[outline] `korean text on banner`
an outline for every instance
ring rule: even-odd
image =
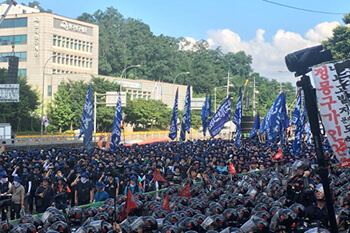
[[[339,82],[337,74],[335,69],[334,64],[327,64],[322,66],[313,68],[312,73],[316,89],[318,103],[323,124],[326,130],[328,139],[336,156],[341,162],[350,157],[349,152],[350,144],[349,140],[350,138],[349,115],[347,106],[339,100],[346,98],[343,90]]]

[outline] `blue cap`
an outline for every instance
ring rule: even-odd
[[[88,177],[88,172],[83,172],[81,175],[81,177]]]
[[[97,187],[95,188],[104,188],[106,185],[102,182],[97,182],[95,186]]]
[[[22,182],[20,177],[19,176],[15,176],[14,179],[14,181],[16,181],[20,183]]]
[[[132,180],[136,181],[136,176],[132,175],[130,178],[130,180]]]

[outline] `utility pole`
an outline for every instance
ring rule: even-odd
[[[226,99],[229,95],[229,84],[230,86],[229,77],[230,79],[229,75],[229,72],[228,70],[227,84],[227,94]]]
[[[255,87],[256,89],[255,83],[256,85],[255,81],[255,77],[254,75],[253,86],[253,116],[257,115],[256,114],[256,102],[255,104],[256,96],[256,91]]]

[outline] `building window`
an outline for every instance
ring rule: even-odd
[[[70,49],[73,49],[73,45],[74,45],[73,39],[71,39],[70,44]]]
[[[27,44],[27,35],[15,35],[11,36],[0,36],[0,45],[16,45]]]
[[[53,46],[56,46],[57,40],[57,36],[55,35],[53,35]]]
[[[52,74],[56,74],[56,69],[52,69]]]
[[[15,52],[14,54],[11,52],[7,53],[0,53],[0,62],[8,62],[8,56],[15,56],[19,57],[19,61],[22,62],[26,62],[27,60],[27,52]]]
[[[64,47],[69,48],[69,39],[67,38],[66,42],[66,46]]]
[[[92,53],[92,42],[90,48],[90,53]]]
[[[18,76],[22,77],[26,77],[27,75],[27,70],[25,69],[18,69]]]
[[[52,96],[52,87],[50,84],[48,87],[48,91],[47,95],[50,96]]]
[[[74,47],[75,51],[77,48],[77,40],[75,40]]]
[[[0,28],[10,28],[23,27],[27,27],[27,19],[26,17],[24,18],[18,18],[10,19],[6,19],[0,24]]]
[[[65,47],[66,38],[64,36],[62,39],[62,43],[61,47]]]

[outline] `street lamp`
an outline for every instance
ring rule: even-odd
[[[190,72],[182,72],[177,75],[175,77],[173,81],[173,85],[174,85],[177,77],[182,74],[190,74]]]
[[[173,93],[175,99],[175,83],[178,76],[184,74],[190,74],[190,72],[182,72],[178,74],[177,74],[174,79],[173,82]]]
[[[56,57],[59,55],[54,55],[50,57],[49,57],[45,63],[44,65],[43,72],[42,88],[42,92],[41,109],[41,135],[40,133],[41,143],[43,139],[43,126],[44,122],[43,122],[44,106],[44,88],[45,76],[45,72],[46,66],[51,59]]]
[[[125,68],[122,72],[120,78],[123,78],[123,75],[126,71],[127,70],[131,68],[136,68],[142,66],[139,64],[137,65],[132,65]],[[120,93],[122,89],[121,90],[122,86],[120,84]]]

